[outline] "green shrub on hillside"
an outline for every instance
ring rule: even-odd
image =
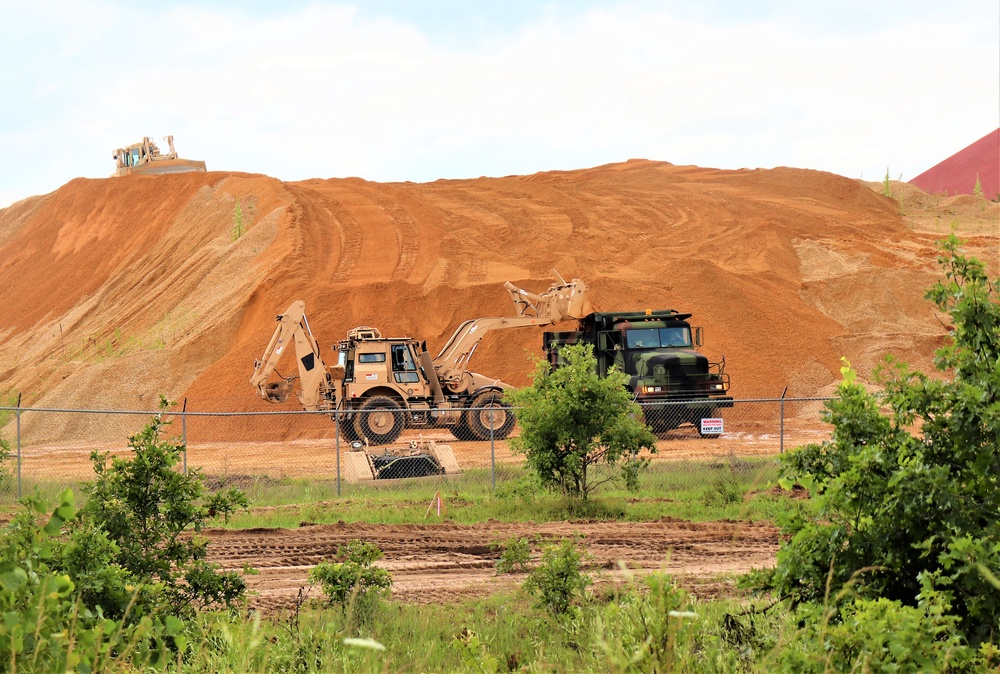
[[[929,377],[891,358],[877,374],[881,390],[869,394],[846,364],[838,397],[827,404],[825,419],[834,426],[831,441],[805,447],[782,458],[783,486],[797,482],[812,490],[818,507],[814,515],[796,517],[784,527],[791,538],[778,553],[777,565],[764,584],[797,603],[822,602],[829,590],[851,584],[860,599],[873,602],[881,598],[910,607],[918,607],[931,580],[948,614],[957,618],[959,634],[975,644],[995,639],[1000,627],[1000,589],[988,581],[1000,568],[1000,280],[988,278],[983,264],[958,253],[959,242],[953,235],[943,242],[940,262],[946,275],[926,295],[952,323],[950,344],[938,350],[935,363],[948,378]],[[858,604],[868,612],[883,604]]]

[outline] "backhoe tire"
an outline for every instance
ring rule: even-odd
[[[512,407],[503,401],[502,393],[498,391],[486,391],[476,396],[472,401],[469,409],[465,414],[470,433],[475,440],[488,441],[491,437],[498,440],[506,438],[512,431],[516,422]]]
[[[367,438],[369,445],[381,445],[391,443],[398,439],[405,427],[405,413],[394,399],[386,396],[373,396],[364,401],[355,415],[354,431],[361,437]]]
[[[449,429],[455,438],[461,441],[470,441],[475,439],[472,434],[469,427],[467,418],[468,412],[463,412],[459,422],[453,426],[449,427]]]
[[[347,412],[340,414],[339,425],[340,433],[342,437],[346,442],[351,443],[361,441],[362,437],[358,434],[357,425],[356,413]]]

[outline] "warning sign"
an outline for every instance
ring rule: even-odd
[[[700,431],[702,435],[718,435],[724,433],[723,418],[703,418],[700,422]]]

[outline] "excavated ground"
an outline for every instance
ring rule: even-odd
[[[280,313],[295,299],[303,299],[324,353],[354,325],[375,325],[386,335],[424,338],[434,352],[466,318],[512,314],[503,281],[540,292],[552,282],[552,270],[587,281],[593,302],[602,310],[675,309],[692,312],[708,338],[704,352],[714,361],[725,355],[736,398],[826,395],[834,390],[843,356],[865,377],[890,352],[927,372],[950,327],[924,299],[924,291],[939,277],[935,241],[954,228],[994,275],[1000,271],[1000,205],[971,197],[935,198],[908,184],[892,183],[893,199],[879,194],[883,186],[814,171],[787,168],[729,171],[635,160],[596,168],[497,178],[382,184],[357,179],[284,182],[262,175],[215,173],[73,181],[53,192],[0,209],[0,286],[4,291],[4,311],[0,313],[0,405],[22,395],[22,405],[68,408],[153,410],[160,394],[189,402],[189,411],[274,410],[255,398],[247,381]],[[643,524],[558,523],[541,525],[326,526],[277,531],[210,531],[212,557],[232,569],[248,563],[264,570],[251,580],[262,608],[289,606],[312,565],[352,538],[366,538],[382,546],[400,597],[418,602],[478,594],[513,580],[493,576],[490,541],[517,535],[562,536],[580,532],[597,568],[613,570],[618,560],[643,568],[665,567],[693,578],[771,563],[779,540],[774,528],[743,523],[658,522]],[[266,425],[240,417],[191,421],[210,472],[269,472],[281,465],[294,474],[315,464],[315,447],[333,442],[329,419],[269,416]],[[107,417],[24,414],[22,432],[32,447],[61,447],[40,459],[71,477],[61,458],[100,445],[123,447],[126,432]],[[516,385],[525,385],[542,340],[537,331],[526,329],[488,336],[477,352],[473,369]],[[236,206],[245,215],[246,233],[233,237]]]
[[[360,524],[307,525],[296,529],[208,530],[210,559],[227,569],[242,570],[245,564],[256,568],[260,574],[246,576],[254,595],[251,605],[269,613],[292,608],[302,588],[308,585],[308,572],[315,564],[334,555],[338,547],[356,538],[377,544],[386,556],[378,563],[393,574],[393,598],[416,603],[443,602],[475,597],[513,587],[524,580],[523,574],[497,575],[494,566],[500,552],[491,549],[491,543],[517,537],[532,537],[535,549],[546,541],[576,536],[588,557],[584,568],[600,583],[624,581],[622,566],[637,573],[666,569],[697,594],[707,597],[731,594],[734,589],[725,576],[771,565],[779,544],[779,533],[772,525],[743,522],[694,523],[667,518],[654,522],[557,522],[541,524],[488,522],[479,524],[376,525]]]

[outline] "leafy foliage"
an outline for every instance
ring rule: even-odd
[[[598,641],[613,671],[672,672],[678,667],[679,646],[686,638],[692,620],[698,617],[691,609],[691,601],[686,592],[676,585],[672,577],[664,573],[651,573],[643,576],[640,587],[632,587],[604,607],[598,621]]]
[[[10,444],[2,438],[0,438],[0,493],[4,493],[10,489],[10,484],[13,480],[8,466],[8,462],[11,458]]]
[[[928,577],[924,576],[917,606],[906,606],[886,598],[872,599],[853,598],[838,610],[832,606],[809,604],[799,607],[798,614],[802,627],[787,640],[783,647],[772,652],[770,657],[777,670],[810,673],[861,671],[868,672],[914,672],[985,671],[984,664],[975,650],[965,644],[958,628],[958,618],[949,612],[950,607],[945,595],[933,587]]]
[[[862,599],[884,598],[910,607],[919,605],[929,583],[940,590],[948,611],[957,617],[961,634],[976,644],[994,638],[1000,623],[1000,589],[988,581],[1000,568],[1000,281],[989,279],[981,262],[960,255],[955,236],[943,241],[939,261],[946,275],[926,295],[952,321],[951,343],[937,351],[935,366],[952,374],[948,379],[932,378],[890,358],[876,374],[882,391],[869,394],[846,363],[838,398],[828,404],[825,418],[834,428],[831,441],[802,448],[783,459],[783,487],[797,481],[813,491],[818,507],[814,517],[796,517],[785,524],[791,540],[782,547],[768,585],[797,602],[822,601],[829,587],[842,587],[850,581]],[[882,604],[858,604],[857,610],[874,611]]]
[[[512,537],[505,541],[497,541],[491,544],[491,548],[495,550],[501,550],[501,555],[496,564],[497,573],[501,574],[525,571],[530,560],[531,543],[528,537]]]
[[[523,586],[527,592],[535,597],[540,607],[548,610],[552,615],[561,616],[572,614],[574,601],[582,598],[586,588],[591,582],[590,577],[580,571],[582,556],[573,539],[565,539],[559,544],[545,547],[540,564],[530,572]]]
[[[81,513],[82,521],[100,528],[116,546],[110,560],[128,571],[140,587],[136,601],[140,615],[165,603],[173,615],[191,614],[196,607],[215,604],[233,605],[245,594],[245,582],[237,572],[221,572],[207,560],[207,540],[196,535],[210,518],[229,515],[237,509],[249,507],[246,497],[237,488],[208,494],[199,469],[193,469],[184,474],[176,469],[183,447],[162,437],[166,422],[159,415],[127,442],[135,454],[129,458],[112,457],[109,453],[93,452],[91,458],[97,478],[87,488],[89,498]]]
[[[0,661],[12,671],[101,671],[116,659],[126,659],[139,666],[163,662],[169,637],[175,646],[183,646],[182,621],[170,616],[135,616],[131,622],[109,618],[104,605],[127,606],[132,595],[129,574],[110,559],[116,546],[98,529],[71,527],[77,515],[73,491],[67,490],[59,497],[59,505],[41,522],[47,508],[39,496],[22,499],[22,508],[0,535]]]
[[[310,571],[310,580],[318,582],[331,605],[338,604],[345,614],[349,605],[353,603],[353,611],[357,622],[363,624],[370,619],[382,597],[388,594],[392,581],[390,573],[384,569],[374,566],[374,562],[383,557],[383,553],[375,544],[352,539],[347,546],[339,546],[335,561],[322,561]]]
[[[596,360],[589,345],[579,344],[566,347],[560,352],[566,364],[553,370],[547,362],[538,362],[531,386],[505,394],[512,404],[521,408],[518,415],[521,434],[510,442],[514,449],[525,453],[527,466],[534,471],[544,486],[561,491],[568,496],[585,500],[599,485],[618,479],[631,489],[638,488],[638,476],[648,465],[648,460],[639,459],[638,454],[643,448],[655,453],[655,437],[641,420],[643,415],[625,388],[626,376],[614,369],[605,377],[598,377]],[[609,475],[593,480],[587,470],[599,462],[614,468]]]

